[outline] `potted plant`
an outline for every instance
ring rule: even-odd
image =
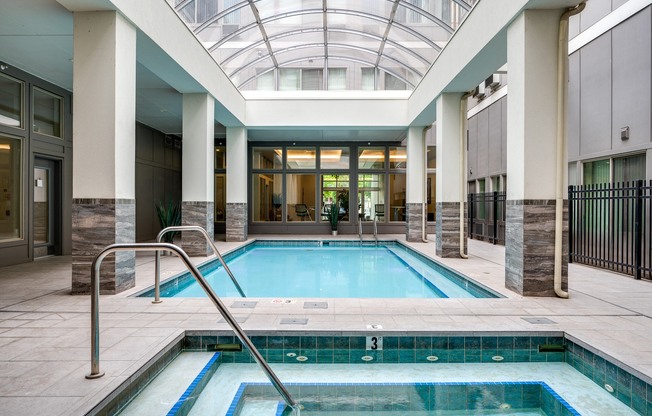
[[[156,210],[161,230],[171,226],[181,226],[181,203],[169,199],[167,205],[160,202],[156,205]],[[164,242],[172,244],[174,239],[179,233],[177,232],[171,232],[164,234],[163,239]]]
[[[332,235],[334,236],[337,235],[338,230],[337,232],[339,217],[339,199],[334,202],[336,203],[331,204],[327,212],[328,220],[331,226]]]

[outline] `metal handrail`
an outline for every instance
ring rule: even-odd
[[[376,245],[378,244],[377,227],[377,216],[374,216],[374,220],[373,224],[374,230],[374,237]]]
[[[363,241],[362,232],[363,234],[362,227],[362,221],[364,217],[364,214],[359,214],[358,224],[359,232],[359,239],[361,244]]]
[[[156,240],[160,244],[163,235],[169,232],[182,231],[198,231],[202,233],[226,271],[238,291],[242,297],[247,297],[222,257],[218,249],[205,229],[199,226],[170,226],[160,231]],[[151,303],[161,303],[160,296],[160,252],[156,250],[155,257],[155,287],[154,291],[155,299]]]
[[[128,244],[113,244],[108,246],[94,258],[91,268],[91,373],[85,376],[88,380],[102,377],[105,373],[100,371],[99,354],[99,278],[101,262],[110,253],[121,251],[155,251],[166,250],[175,252],[181,259],[187,268],[195,278],[240,340],[249,350],[266,375],[288,406],[294,409],[298,406],[287,390],[269,366],[260,353],[213,290],[208,284],[201,273],[191,261],[187,254],[182,249],[175,245],[167,243],[132,243]]]

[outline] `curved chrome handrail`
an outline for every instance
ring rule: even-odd
[[[236,288],[242,297],[247,297],[222,257],[218,249],[205,229],[199,226],[170,226],[160,231],[156,240],[160,244],[163,235],[169,232],[184,231],[198,231],[202,233],[207,241],[211,246],[214,253],[221,263],[234,284]],[[160,251],[156,251],[155,256],[155,298],[153,303],[161,303],[160,296]]]
[[[167,243],[133,243],[129,244],[113,244],[108,246],[94,258],[91,268],[91,373],[85,376],[88,380],[102,377],[105,373],[100,371],[99,332],[99,281],[100,267],[103,260],[108,254],[121,251],[155,251],[166,250],[175,252],[181,259],[185,265],[215,305],[222,316],[236,334],[242,343],[246,345],[250,352],[261,367],[270,381],[287,404],[295,410],[299,407],[284,386],[228,310],[206,281],[201,273],[191,261],[187,254],[182,249],[175,245]]]
[[[373,224],[374,228],[374,232],[375,244],[378,245],[377,227],[377,216],[374,216],[374,220]]]

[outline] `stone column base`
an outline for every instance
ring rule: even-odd
[[[248,235],[248,217],[247,213],[248,209],[247,203],[226,203],[226,242],[241,242],[246,240]]]
[[[89,294],[91,290],[90,282],[92,262],[97,254],[109,245],[117,243],[135,243],[135,199],[73,199],[72,212],[72,294]],[[102,262],[100,273],[100,294],[116,294],[135,286],[135,251],[126,251],[109,255]]]
[[[182,226],[200,226],[206,230],[211,239],[214,235],[214,201],[182,201]],[[212,255],[213,251],[209,244],[201,233],[197,231],[186,231],[182,233],[182,241],[181,248],[190,256],[207,256]]]
[[[459,234],[460,226],[459,222],[460,210],[460,202],[438,202],[436,205],[436,255],[445,258],[460,258],[460,241]],[[463,223],[464,231],[464,253],[467,254],[467,208],[465,202],[464,211],[464,219]]]
[[[505,260],[506,278],[505,287],[524,296],[555,296],[554,287],[555,204],[555,200],[508,200],[506,210],[506,237]],[[568,220],[567,201],[564,201],[562,251],[562,287],[565,291],[567,287],[568,263]]]
[[[406,219],[406,240],[409,242],[418,242],[422,241],[422,230],[424,218],[423,217],[423,208],[421,203],[406,203],[406,210],[407,214]]]

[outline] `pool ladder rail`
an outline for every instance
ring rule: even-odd
[[[85,376],[88,380],[103,377],[104,372],[100,371],[100,360],[99,339],[100,335],[99,324],[99,283],[100,267],[104,258],[111,253],[125,251],[154,251],[158,254],[162,250],[174,252],[181,260],[214,304],[222,316],[236,334],[240,341],[245,344],[272,384],[288,406],[292,408],[295,414],[299,412],[299,406],[281,382],[249,338],[207,282],[199,270],[191,261],[188,255],[178,246],[167,243],[132,243],[128,244],[112,244],[103,249],[94,259],[91,266],[91,372]]]
[[[157,236],[156,243],[160,243],[164,235],[170,232],[187,231],[198,231],[203,235],[231,279],[236,288],[242,297],[246,297],[244,292],[224,260],[212,239],[204,228],[197,226],[172,226],[162,229]],[[160,296],[160,252],[158,249],[155,254],[155,288],[154,290],[155,298],[151,303],[161,303]]]
[[[378,244],[378,239],[377,222],[377,218],[378,217],[374,216],[373,224],[373,228],[375,245],[377,246]],[[362,215],[359,217],[358,226],[360,245],[362,245],[363,241],[362,220],[363,216]]]

